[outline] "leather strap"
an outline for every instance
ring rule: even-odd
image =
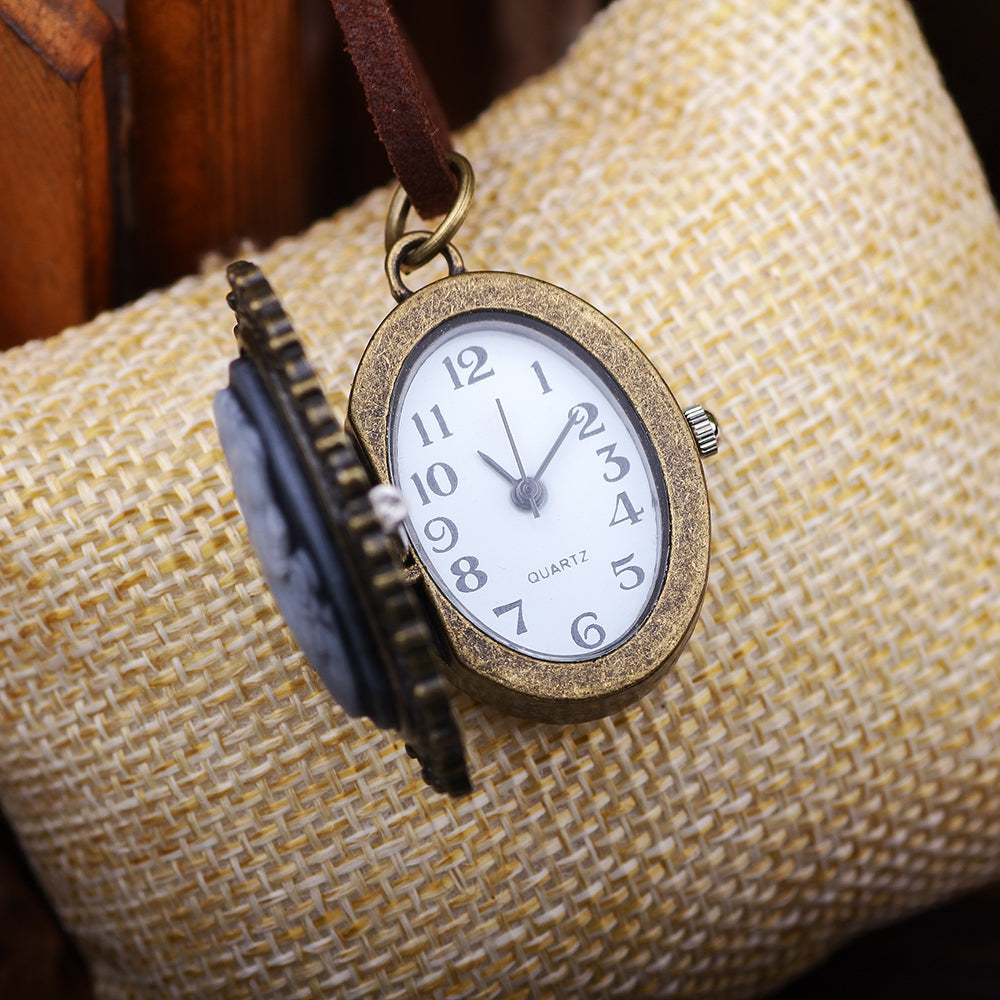
[[[347,49],[361,80],[369,110],[395,173],[417,213],[426,219],[448,212],[457,194],[457,179],[446,158],[452,144],[445,117],[410,41],[396,20],[387,0],[330,0],[344,35]]]

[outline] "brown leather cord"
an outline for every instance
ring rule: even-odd
[[[370,113],[394,171],[417,213],[426,219],[448,212],[456,196],[457,180],[446,158],[453,145],[445,118],[412,45],[395,18],[387,0],[330,0],[345,37],[346,46],[361,80]]]

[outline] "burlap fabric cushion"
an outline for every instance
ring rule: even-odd
[[[635,336],[683,401],[710,404],[724,424],[723,452],[706,467],[715,523],[711,583],[700,626],[675,671],[638,705],[600,723],[561,727],[522,722],[458,696],[476,794],[456,803],[425,790],[398,741],[343,715],[294,648],[261,581],[231,492],[209,409],[234,348],[222,274],[194,278],[53,340],[9,352],[2,360],[0,798],[58,911],[92,965],[99,997],[747,996],[776,984],[858,931],[1000,874],[1000,617],[995,518],[1000,498],[1000,229],[972,151],[909,13],[897,0],[774,0],[754,3],[620,0],[554,72],[498,104],[460,142],[478,170],[479,194],[459,241],[470,266],[522,270],[585,294]],[[339,412],[366,337],[391,304],[381,270],[381,229],[389,195],[382,193],[258,257],[285,301]]]

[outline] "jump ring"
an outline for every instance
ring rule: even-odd
[[[421,243],[413,247],[402,262],[402,270],[409,271],[424,265],[448,245],[463,223],[470,207],[475,185],[474,173],[471,165],[465,157],[454,151],[447,153],[449,165],[458,178],[458,189],[454,203],[437,228]],[[403,236],[406,218],[411,206],[410,200],[403,187],[398,187],[391,202],[385,226],[385,248],[387,255]]]
[[[385,264],[385,268],[391,292],[398,303],[413,295],[413,291],[406,286],[402,278],[402,265],[408,254],[412,252],[413,248],[426,246],[431,234],[426,231],[413,231],[406,234],[394,243],[387,253]],[[461,274],[466,270],[460,253],[452,244],[446,243],[439,251],[447,262],[450,276]]]

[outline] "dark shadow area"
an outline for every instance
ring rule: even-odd
[[[904,921],[866,935],[841,950],[811,972],[769,996],[767,1000],[866,1000],[870,998],[888,1000],[993,1000],[1000,995],[1000,883]]]
[[[910,0],[940,69],[946,85],[962,115],[989,179],[995,202],[1000,189],[1000,59],[997,52],[1000,39],[1000,3],[991,0]]]

